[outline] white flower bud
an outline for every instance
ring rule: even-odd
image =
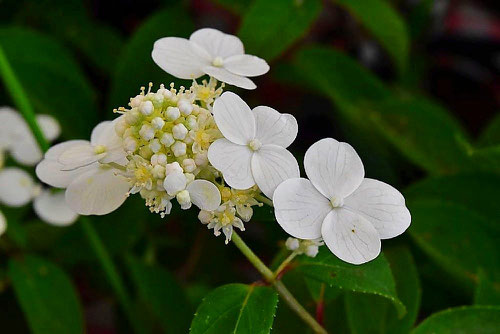
[[[129,105],[133,108],[139,107],[144,97],[143,95],[138,95],[133,98],[130,99],[130,101]]]
[[[125,151],[129,153],[132,152],[134,152],[137,148],[137,142],[134,138],[130,137],[126,137],[128,138],[125,138],[124,143],[123,141]]]
[[[204,224],[208,224],[213,217],[213,215],[211,212],[203,210],[201,210],[198,215],[199,220]]]
[[[144,140],[148,141],[154,138],[155,132],[155,131],[150,125],[144,124],[141,128],[139,132],[140,135]]]
[[[182,166],[185,171],[189,173],[193,172],[197,167],[194,160],[192,159],[184,159],[182,162]]]
[[[207,152],[200,152],[195,155],[194,160],[197,166],[205,166],[209,163],[208,162]]]
[[[159,164],[163,166],[165,166],[167,163],[167,156],[165,154],[161,153],[157,155],[157,164]]]
[[[186,150],[187,146],[185,143],[178,141],[176,141],[171,147],[175,157],[177,157],[182,156],[186,154]]]
[[[158,155],[156,154],[154,154],[152,155],[150,160],[151,164],[152,165],[154,166],[158,164]]]
[[[194,174],[190,173],[185,173],[184,176],[185,174],[187,184],[192,183],[190,182],[194,181],[195,177]]]
[[[172,129],[173,136],[175,139],[182,140],[185,138],[188,132],[187,128],[182,124],[176,124]]]
[[[180,111],[178,108],[174,107],[168,107],[166,111],[166,116],[167,120],[172,121],[173,121],[177,120],[180,116]]]
[[[155,106],[159,106],[163,103],[164,99],[164,95],[161,92],[157,92],[153,97],[153,103]]]
[[[162,146],[159,140],[157,139],[155,139],[150,142],[149,146],[152,152],[157,153],[159,152],[162,147]]]
[[[177,105],[181,113],[186,116],[191,114],[193,110],[193,107],[191,103],[185,99],[180,99]]]
[[[116,134],[120,137],[122,137],[125,132],[128,128],[125,118],[126,117],[123,117],[116,121],[115,126],[115,130]]]
[[[186,120],[186,127],[190,130],[196,130],[198,129],[198,125],[196,117],[193,115],[189,115]]]
[[[166,165],[166,175],[168,175],[173,172],[179,172],[183,173],[184,171],[178,162],[174,162]]]
[[[182,209],[185,210],[189,209],[191,206],[191,199],[188,191],[187,190],[183,190],[178,193],[177,192],[176,198]]]
[[[319,249],[318,245],[308,245],[305,252],[306,255],[313,258],[314,257],[318,254],[319,250]]]
[[[161,139],[160,140],[161,143],[167,147],[170,147],[175,141],[171,133],[164,133]]]
[[[140,104],[139,109],[142,114],[147,116],[152,114],[154,110],[154,107],[152,102],[148,100],[147,100],[145,101],[144,101]]]
[[[157,130],[161,130],[163,127],[165,123],[165,121],[160,117],[156,117],[151,121],[151,125]]]
[[[299,242],[299,240],[295,238],[289,237],[286,241],[285,245],[288,250],[294,251],[298,249],[300,245]]]
[[[137,108],[134,108],[129,111],[125,113],[125,121],[128,123],[126,124],[132,125],[136,124],[139,120],[141,115]]]
[[[183,141],[187,144],[192,144],[194,142],[194,138],[196,135],[196,134],[192,129],[191,132],[190,130],[186,136]]]
[[[164,167],[160,165],[155,165],[152,170],[151,172],[154,177],[158,179],[162,179],[165,178],[165,167]]]
[[[165,99],[171,99],[173,97],[173,93],[169,90],[164,89],[166,90],[163,91],[163,95]]]

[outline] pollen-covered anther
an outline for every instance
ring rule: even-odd
[[[258,139],[254,139],[250,141],[248,145],[253,151],[256,151],[260,149],[262,145],[262,144]]]

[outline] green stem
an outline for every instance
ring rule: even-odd
[[[263,276],[267,282],[273,285],[273,286],[282,298],[288,305],[305,323],[311,327],[315,333],[323,334],[327,334],[326,330],[321,326],[295,298],[280,280],[276,280],[274,274],[246,244],[234,230],[231,239],[236,246]]]
[[[260,194],[258,194],[253,197],[256,199],[256,200],[268,205],[268,206],[273,207],[274,207],[272,200],[271,200],[264,196]]]
[[[94,250],[111,286],[112,286],[117,297],[123,309],[130,321],[136,333],[144,333],[143,328],[136,319],[135,314],[133,310],[131,301],[128,295],[122,280],[110,256],[95,230],[86,217],[80,217],[81,224],[90,244]],[[29,126],[40,148],[44,153],[49,149],[49,144],[44,136],[37,122],[33,108],[21,84],[17,78],[1,46],[0,47],[0,74],[7,90],[11,96],[17,108]]]
[[[2,47],[0,45],[0,74],[6,87],[18,110],[23,116],[31,130],[42,151],[44,152],[48,150],[49,144],[43,134],[43,133],[37,123],[35,114],[32,106],[24,91],[22,86],[11,67]]]
[[[275,279],[285,267],[298,255],[298,252],[294,251],[279,265],[279,267],[275,270],[274,275]]]

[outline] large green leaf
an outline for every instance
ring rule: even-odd
[[[486,127],[481,134],[481,135],[479,139],[479,144],[483,145],[483,146],[500,144],[500,113],[497,113],[490,121]]]
[[[270,332],[276,310],[278,299],[277,293],[269,287],[240,284],[230,284],[219,287],[206,296],[197,311],[191,325],[190,333],[195,334],[203,333],[204,334],[232,333],[237,334],[262,334]]]
[[[468,334],[472,333],[479,334],[497,334],[500,327],[500,308],[496,307],[478,306],[471,307],[462,307],[446,310],[432,315],[424,321],[412,331],[412,334],[432,334],[436,333],[463,334]]]
[[[391,301],[395,306],[400,316],[404,315],[405,311],[405,307],[397,296],[395,284],[389,264],[383,254],[379,255],[375,260],[361,265],[353,265],[342,261],[332,254],[327,247],[321,247],[317,256],[313,258],[302,256],[297,260],[297,265],[295,269],[299,271],[306,277],[325,283],[330,286],[338,287],[347,291],[378,295]]]
[[[37,32],[22,28],[0,28],[0,44],[4,49],[14,71],[21,83],[34,107],[36,112],[50,114],[56,117],[62,126],[63,134],[66,138],[73,138],[77,137],[86,138],[90,135],[90,132],[97,122],[97,110],[95,104],[95,94],[92,87],[70,53],[55,40]]]
[[[416,267],[411,254],[407,248],[402,247],[388,248],[384,253],[388,259],[395,279],[397,293],[402,302],[406,305],[407,311],[404,317],[400,319],[388,300],[379,296],[356,293],[346,293],[346,303],[347,317],[352,333],[408,333],[417,317],[420,302],[421,290]]]
[[[8,274],[12,283],[18,300],[24,312],[32,332],[35,334],[45,334],[49,333],[54,334],[80,334],[84,332],[83,317],[80,304],[75,290],[68,276],[56,265],[42,258],[29,255],[19,259],[10,259],[9,264]]]
[[[320,0],[255,0],[244,16],[238,34],[244,44],[247,53],[257,55],[270,61],[280,55],[307,32],[312,24],[319,15],[322,7]]]
[[[407,65],[409,49],[409,38],[407,28],[405,23],[398,13],[392,8],[388,1],[384,0],[334,0],[334,2],[339,4],[348,10],[368,30],[375,36],[395,61],[397,66],[400,71],[404,71]]]
[[[479,305],[495,305],[500,306],[500,282],[494,282],[488,277],[486,275],[484,271],[480,270],[478,274],[478,281],[476,289],[474,295],[474,304]]]
[[[174,78],[165,72],[153,62],[151,55],[155,41],[163,37],[188,37],[193,30],[193,25],[190,18],[185,10],[181,6],[166,8],[157,12],[138,28],[126,45],[120,55],[112,81],[111,92],[108,102],[108,112],[121,106],[127,107],[130,98],[138,94],[141,86],[147,87],[149,82],[153,82],[158,89],[161,82],[168,86],[174,79]],[[184,84],[189,83],[184,80]]]
[[[182,289],[171,274],[166,270],[160,267],[146,264],[133,257],[127,257],[127,264],[133,280],[138,290],[139,296],[141,300],[151,311],[166,333],[187,333],[192,313],[186,297]]]

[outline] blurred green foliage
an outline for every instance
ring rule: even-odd
[[[298,257],[281,279],[312,315],[322,306],[325,329],[337,333],[496,333],[500,327],[499,217],[498,194],[500,183],[500,118],[498,114],[478,136],[472,135],[453,112],[435,100],[419,85],[426,58],[418,53],[417,41],[424,39],[432,1],[422,1],[411,13],[402,14],[391,0],[354,1],[284,0],[214,0],[213,5],[238,23],[225,31],[240,36],[248,52],[269,60],[272,72],[257,82],[259,89],[245,93],[251,102],[290,109],[301,120],[311,113],[315,126],[326,120],[331,123],[326,136],[349,140],[365,160],[367,174],[377,176],[403,190],[413,219],[407,235],[383,243],[384,254],[366,265],[354,266],[341,262],[323,247],[316,258]],[[168,36],[188,37],[195,28],[206,25],[192,3],[154,4],[148,12],[141,11],[135,20],[128,20],[123,10],[116,13],[125,17],[121,28],[92,12],[92,1],[0,1],[0,42],[37,113],[53,114],[62,124],[63,139],[86,138],[97,121],[113,118],[112,109],[128,104],[128,99],[149,83],[190,84],[169,76],[156,66],[150,56],[155,39]],[[198,221],[195,212],[176,209],[165,220],[149,212],[140,198],[132,197],[117,211],[105,217],[91,217],[91,223],[118,264],[146,332],[157,333],[264,333],[308,333],[308,329],[270,287],[254,284],[261,278],[232,245],[226,246],[220,238],[215,238]],[[83,310],[99,300],[115,300],[78,223],[64,228],[48,226],[36,219],[30,207],[11,209],[1,207],[8,220],[8,233],[0,239],[0,317],[5,333],[29,330],[33,333],[85,333]],[[376,40],[392,61],[396,79],[382,79],[346,51],[310,36],[328,6],[353,19],[363,36]],[[279,263],[287,255],[283,248],[284,233],[274,222],[272,209],[260,208],[242,235],[266,263]],[[113,301],[116,329],[124,334],[132,331]],[[319,138],[315,131],[299,132],[299,139]],[[0,105],[12,103],[4,91],[0,93]],[[301,157],[304,150],[293,147]]]

